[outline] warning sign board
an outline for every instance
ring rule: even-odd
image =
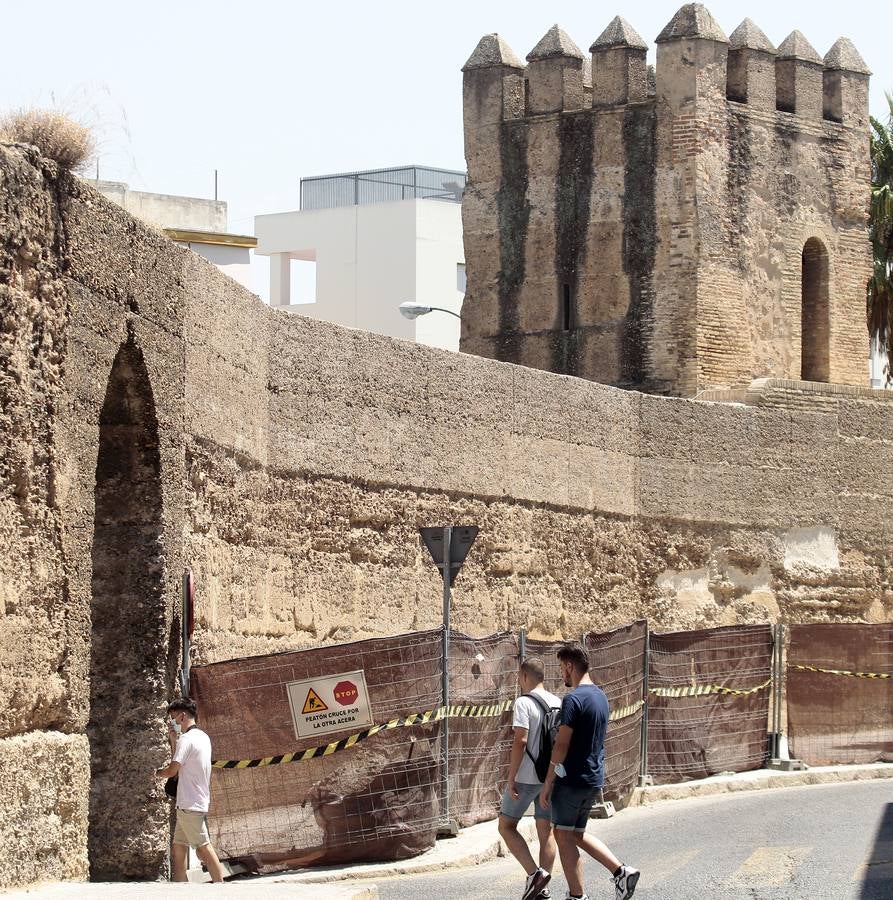
[[[374,724],[363,670],[318,678],[311,678],[289,683],[287,689],[297,738],[313,738],[330,733],[359,729]]]

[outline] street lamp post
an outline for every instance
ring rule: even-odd
[[[399,308],[401,315],[408,319],[412,320],[434,311],[444,312],[458,318],[462,318],[459,314],[449,309],[422,304],[412,301],[407,301],[400,304]]]

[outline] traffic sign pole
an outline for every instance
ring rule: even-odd
[[[442,675],[442,704],[445,709],[441,732],[442,738],[443,771],[442,790],[442,820],[446,827],[452,830],[449,806],[449,703],[450,696],[449,685],[449,650],[451,587],[451,555],[449,551],[452,539],[452,526],[444,526],[443,531],[443,544],[444,550],[442,566],[443,588]]]
[[[442,780],[441,821],[440,832],[455,835],[458,831],[458,824],[450,819],[449,776],[449,746],[450,742],[449,723],[450,690],[449,677],[451,587],[461,568],[478,533],[478,526],[445,526],[441,527],[424,527],[419,529],[423,543],[428,549],[436,566],[441,572],[443,580],[442,641],[442,704],[446,713],[441,721]]]

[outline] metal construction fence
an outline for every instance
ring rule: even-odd
[[[650,635],[647,752],[647,771],[657,783],[671,783],[686,779],[702,778],[723,771],[745,771],[759,767],[766,762],[769,744],[767,728],[773,653],[773,635],[771,626],[763,625]]]
[[[790,639],[787,651],[787,711],[788,733],[792,754],[810,765],[850,764],[893,761],[893,624],[810,624],[789,626]]]
[[[478,638],[435,630],[192,667],[192,691],[215,754],[209,823],[219,855],[255,870],[412,857],[433,845],[439,830],[451,824],[466,825],[494,818],[507,777],[513,703],[520,659],[529,654],[544,658],[547,689],[564,694],[555,653],[563,643],[528,639],[523,631]],[[591,653],[591,678],[605,690],[612,708],[606,743],[606,798],[622,805],[635,786],[649,780],[666,783],[758,768],[768,762],[785,690],[792,751],[810,764],[893,760],[893,625],[737,626],[676,633],[651,633],[642,620],[607,632],[590,632],[581,638]],[[310,722],[338,715],[342,705],[349,716],[330,720],[321,733],[299,736],[299,718]],[[360,727],[339,724],[362,712],[363,692],[368,692],[367,718]],[[337,703],[324,694],[322,685],[332,683]],[[443,683],[445,646],[448,650],[448,685]]]

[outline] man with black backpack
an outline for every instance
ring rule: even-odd
[[[560,699],[544,689],[544,665],[541,659],[529,656],[520,664],[519,683],[523,694],[515,701],[513,713],[513,737],[507,786],[502,799],[498,831],[513,855],[528,874],[521,900],[547,900],[552,896],[548,886],[557,851],[552,829],[550,811],[541,806],[539,796],[548,768],[553,743],[559,727]],[[539,846],[539,865],[535,863],[526,841],[517,829],[518,822],[533,802]]]

